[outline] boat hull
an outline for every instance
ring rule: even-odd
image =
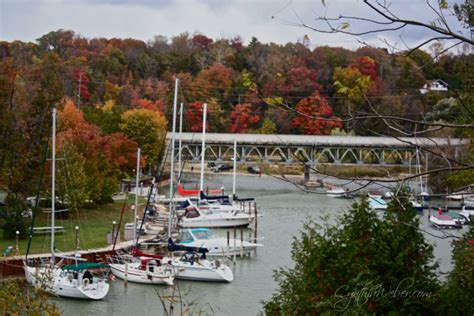
[[[103,280],[93,280],[92,283],[82,281],[68,278],[66,273],[59,268],[43,267],[32,267],[25,265],[24,268],[27,282],[32,285],[51,294],[63,297],[93,300],[101,300],[106,296],[109,290],[109,284]]]
[[[208,228],[224,228],[241,227],[245,227],[249,226],[253,219],[252,217],[248,216],[237,216],[233,217],[227,217],[211,219],[203,218],[185,218],[181,221],[180,226],[184,228],[201,228],[199,227]]]
[[[452,218],[446,219],[440,219],[440,218],[436,216],[430,215],[429,220],[433,226],[437,228],[450,229],[457,229],[462,228],[462,224],[458,221],[451,219]]]
[[[176,274],[176,278],[180,279],[196,281],[219,282],[233,282],[233,274],[231,269],[226,265],[222,265],[216,268],[212,268],[208,265],[205,265],[197,263],[192,264],[185,262],[173,262],[173,266],[175,267]]]
[[[146,284],[163,285],[173,285],[174,275],[163,275],[160,273],[150,273],[144,270],[137,269],[133,264],[129,264],[128,269],[125,264],[110,263],[111,270],[113,275],[121,279],[136,283]]]

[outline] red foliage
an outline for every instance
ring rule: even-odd
[[[75,147],[87,160],[90,164],[98,164],[99,158],[103,153],[107,159],[107,161],[118,168],[127,167],[133,168],[136,160],[136,154],[137,144],[133,141],[123,134],[119,133],[112,134],[107,136],[103,136],[99,127],[89,123],[84,119],[82,111],[78,110],[75,106],[73,102],[69,100],[58,114],[58,120],[60,129],[60,133],[58,134],[59,148],[64,147],[66,143]]]
[[[246,103],[244,104],[239,104],[235,105],[234,110],[231,112],[230,117],[231,123],[229,129],[229,133],[246,133],[251,126],[259,122],[261,118],[252,108],[251,104]]]
[[[136,100],[133,100],[133,106],[134,104],[137,108],[141,108],[159,112],[164,113],[165,106],[164,101],[160,100],[158,100],[154,102],[147,99],[140,99]]]
[[[85,71],[81,70],[79,70],[75,72],[75,80],[77,84],[78,88],[78,94],[81,100],[86,100],[86,101],[90,99],[90,94],[88,86],[89,84],[90,79],[88,75]]]
[[[298,67],[296,68],[292,68],[288,73],[287,81],[290,86],[292,91],[297,92],[302,92],[307,94],[311,94],[316,91],[319,91],[321,87],[316,81],[317,79],[317,74],[315,70],[309,69],[305,67]]]
[[[293,127],[300,129],[300,133],[314,135],[330,135],[332,128],[343,128],[339,118],[334,117],[331,106],[328,103],[326,98],[319,95],[319,93],[315,93],[307,98],[302,99],[296,106],[296,111],[300,113],[300,114],[292,120]],[[321,118],[328,119],[334,119],[332,120],[321,120]]]
[[[117,167],[120,168],[125,167],[131,169],[135,167],[136,163],[136,159],[137,143],[129,138],[125,135],[121,133],[114,133],[104,137],[105,145],[104,152],[107,158],[107,160]]]
[[[296,67],[291,69],[290,69],[286,75],[279,74],[270,82],[266,84],[263,93],[264,96],[280,96],[284,97],[289,96],[297,96],[297,97],[310,95],[315,92],[321,90],[321,86],[317,82],[317,75],[316,71],[305,67]]]
[[[359,57],[352,61],[351,65],[349,65],[349,67],[358,69],[363,75],[368,76],[373,80],[371,81],[375,81],[377,77],[377,70],[375,61],[372,58],[365,56],[361,57]]]
[[[214,64],[208,68],[203,70],[198,74],[193,83],[193,88],[194,98],[200,100],[205,100],[210,98],[215,97],[219,99],[223,97],[225,98],[232,84],[232,69],[229,68],[221,64]]]
[[[194,46],[202,49],[206,49],[213,41],[212,39],[207,37],[207,36],[200,34],[195,34],[192,38],[193,47]]]
[[[186,119],[191,131],[194,132],[198,132],[202,131],[203,109],[203,102],[197,101],[199,102],[194,102],[187,105],[186,110]],[[208,121],[206,124],[206,130],[208,126]]]

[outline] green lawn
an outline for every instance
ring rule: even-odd
[[[79,226],[79,230],[80,248],[83,250],[107,246],[107,233],[111,231],[113,226],[112,221],[119,222],[123,201],[118,201],[114,203],[100,206],[96,209],[88,209],[76,211],[71,210],[68,218],[56,219],[56,226],[63,226],[65,230],[64,233],[56,235],[56,248],[60,251],[70,251],[75,249],[75,226]],[[48,253],[50,250],[50,234],[42,235],[34,234],[30,253]],[[122,234],[121,239],[123,242],[123,231],[124,223],[131,222],[133,217],[133,212],[130,207],[134,202],[134,196],[131,196],[125,211],[121,229]],[[50,215],[42,213],[36,220],[35,227],[50,226]],[[16,244],[14,240],[8,240],[0,239],[0,250],[3,251],[7,246]],[[21,239],[19,245],[21,255],[25,254],[27,247],[27,239]],[[142,211],[145,199],[138,199],[142,206],[140,209]],[[1,239],[3,234],[0,234]]]

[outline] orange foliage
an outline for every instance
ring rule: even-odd
[[[229,133],[244,133],[248,131],[249,127],[257,123],[261,120],[261,117],[252,109],[252,105],[248,103],[243,104],[239,104],[235,105],[234,109],[230,115],[231,123],[229,129]]]
[[[300,114],[292,120],[293,127],[300,129],[300,133],[314,135],[329,135],[334,128],[342,128],[342,124],[339,118],[334,117],[331,106],[328,103],[326,98],[319,95],[319,93],[315,93],[307,98],[302,99],[296,106],[295,110]],[[325,120],[330,119],[332,120]]]

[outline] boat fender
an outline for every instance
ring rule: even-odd
[[[83,278],[83,287],[87,287],[90,283],[90,282],[89,278],[85,278],[84,280]]]

